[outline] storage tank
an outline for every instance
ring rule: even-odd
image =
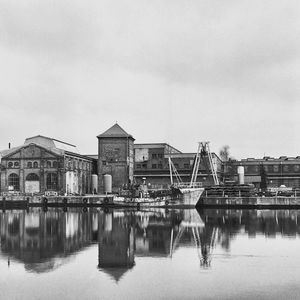
[[[244,184],[244,166],[238,166],[237,170],[238,176],[239,185],[240,184]]]
[[[92,192],[93,194],[97,194],[98,192],[98,175],[94,174],[92,174]]]
[[[105,174],[104,177],[104,193],[112,193],[112,176],[108,174]]]

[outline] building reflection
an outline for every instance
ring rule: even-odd
[[[23,262],[27,271],[44,272],[53,269],[65,263],[70,255],[80,250],[92,243],[94,231],[99,229],[95,227],[95,219],[99,216],[94,213],[87,214],[76,211],[63,212],[57,209],[44,212],[34,209],[29,212],[23,211],[13,211],[0,214],[1,251],[3,255],[7,255],[10,260],[13,259]]]
[[[114,212],[107,213],[100,213],[98,231],[98,251],[99,255],[98,262],[98,267],[111,276],[117,281],[119,281],[126,271],[134,266],[134,250],[135,234],[134,225],[132,221],[131,215],[127,216],[122,213]]]
[[[95,209],[89,209],[86,213],[80,209],[69,209],[66,213],[61,209],[50,209],[44,212],[36,208],[28,211],[14,211],[0,213],[1,257],[7,257],[8,265],[17,260],[23,263],[28,272],[45,272],[53,270],[70,261],[74,254],[93,244],[98,245],[98,259],[97,264],[100,271],[108,275],[117,283],[129,271],[134,268],[137,259],[147,257],[173,259],[178,250],[189,247],[195,249],[195,254],[201,267],[205,268],[210,267],[215,247],[219,247],[230,252],[231,241],[238,235],[243,234],[253,238],[257,235],[262,235],[268,238],[279,235],[294,238],[300,234],[299,218],[300,221],[300,212],[296,210],[204,210],[200,211],[192,210],[176,210],[130,211],[114,210],[106,212]]]

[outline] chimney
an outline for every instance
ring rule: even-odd
[[[9,150],[11,147],[11,143],[9,143],[8,146]]]

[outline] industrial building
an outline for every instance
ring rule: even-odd
[[[13,194],[26,194],[31,195],[35,194],[54,195],[75,194],[82,195],[91,193],[91,178],[93,167],[94,159],[80,154],[75,145],[70,144],[56,139],[39,135],[26,139],[23,145],[5,150],[1,152],[1,192]]]
[[[143,181],[143,178],[146,178],[146,182],[153,187],[162,187],[167,188],[170,184],[170,178],[169,159],[170,157],[183,182],[189,182],[190,180],[196,153],[183,153],[179,150],[165,143],[149,143],[147,144],[135,144],[134,147],[135,158],[134,173],[135,180],[139,183]],[[213,179],[211,173],[211,168],[207,157],[203,157],[201,161],[198,173],[198,181],[202,182],[204,186],[213,184]],[[219,178],[222,176],[222,160],[214,153],[212,153],[213,166],[216,171]]]
[[[228,178],[235,180],[237,179],[237,170],[238,166],[244,166],[244,173],[245,183],[251,183],[259,188],[262,184],[268,187],[279,187],[282,185],[289,187],[300,188],[300,156],[293,157],[282,156],[278,158],[268,157],[264,157],[259,159],[251,158],[244,159],[231,161],[225,164],[226,171]]]
[[[185,153],[166,143],[144,143],[134,144],[135,139],[117,123],[97,136],[98,142],[98,154],[90,155],[83,155],[79,153],[76,146],[56,139],[39,135],[26,139],[23,145],[5,150],[0,152],[0,190],[3,196],[7,193],[12,194],[31,195],[35,194],[46,195],[81,195],[93,193],[118,192],[120,188],[125,188],[134,183],[146,182],[149,188],[167,188],[171,185],[169,163],[170,159],[183,182],[190,182],[196,153]],[[250,158],[239,160],[230,160],[224,163],[215,153],[211,153],[212,165],[220,182],[233,181],[238,182],[238,167],[244,166],[244,183],[253,183],[258,189],[263,186],[272,187],[278,187],[282,185],[289,187],[300,188],[300,156],[294,157],[282,156],[278,158],[266,157],[259,159]],[[214,184],[211,168],[208,158],[204,156],[201,160],[197,180],[205,186],[209,186]],[[105,175],[110,176],[109,189],[105,188]]]
[[[112,175],[112,191],[118,191],[120,188],[130,184],[133,182],[134,165],[134,141],[135,139],[116,123],[111,127],[103,133],[97,136],[98,140],[98,182],[99,192],[104,192],[104,175]]]

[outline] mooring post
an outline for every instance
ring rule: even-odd
[[[4,197],[2,198],[3,202],[3,213],[5,211],[6,207],[6,197]]]

